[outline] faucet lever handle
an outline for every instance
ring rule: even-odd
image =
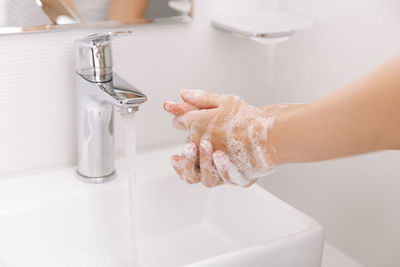
[[[119,36],[128,36],[132,34],[132,31],[111,31],[113,32],[108,32],[108,34],[110,37]]]
[[[133,32],[131,31],[111,31],[113,32],[99,33],[90,35],[80,40],[80,41],[88,43],[95,45],[101,45],[105,42],[110,42],[113,37],[122,36],[127,36],[131,34]]]
[[[128,35],[132,33],[131,31],[116,31],[99,34],[90,35],[82,39],[76,40],[74,44],[75,48],[75,64],[76,72],[89,81],[94,82],[109,82],[112,78],[112,58],[111,41],[113,37],[118,36]]]

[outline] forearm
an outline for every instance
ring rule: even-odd
[[[400,149],[400,58],[398,57],[364,78],[328,96],[313,103],[277,116],[273,128],[270,133],[269,140],[270,145],[274,146],[277,153],[270,156],[272,161],[278,164],[290,162],[310,162],[348,156],[386,149]]]

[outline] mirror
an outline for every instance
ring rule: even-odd
[[[193,10],[193,0],[0,0],[0,34],[46,30],[58,29],[76,27],[103,26],[101,27],[138,24],[160,22],[165,22],[190,21]]]

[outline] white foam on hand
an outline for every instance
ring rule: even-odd
[[[197,146],[205,146],[209,150],[216,150],[212,155],[212,160],[218,175],[223,182],[243,186],[247,186],[255,182],[257,178],[268,174],[275,168],[270,158],[270,144],[268,144],[268,138],[269,132],[273,130],[274,118],[266,115],[265,110],[249,105],[238,97],[226,95],[218,95],[198,90],[183,90],[182,97],[185,103],[173,105],[163,106],[166,110],[174,114],[173,108],[182,110],[182,105],[190,105],[196,108],[183,113],[174,113],[177,115],[173,122],[177,127],[186,129],[189,133],[190,141]],[[200,159],[200,176],[203,169]],[[215,184],[222,184],[221,181]],[[209,143],[204,143],[205,139]],[[206,160],[204,156],[201,160]],[[214,177],[214,174],[208,177]],[[201,182],[204,183],[202,177]]]

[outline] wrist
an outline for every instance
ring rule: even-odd
[[[286,119],[287,121],[286,115],[282,114],[278,115],[274,118],[273,128],[269,129],[267,140],[267,149],[269,158],[273,165],[280,165],[284,164],[288,162],[287,155],[286,146],[283,145],[284,134],[285,134],[283,130]]]
[[[303,104],[289,104],[288,107],[274,114],[274,120],[273,127],[269,130],[267,140],[267,149],[269,157],[273,165],[281,165],[287,163],[296,161],[296,142],[295,137],[293,134],[295,128],[295,123],[298,119],[300,113],[303,109],[309,105]]]

